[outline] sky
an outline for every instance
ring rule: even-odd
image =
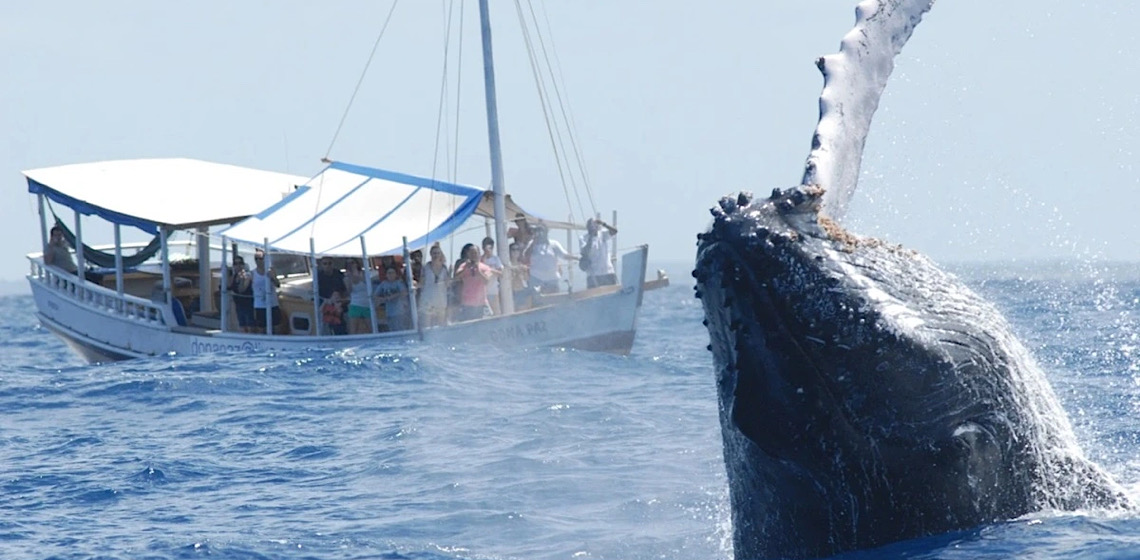
[[[331,152],[328,148],[391,5],[387,0],[161,2],[116,0],[0,2],[0,282],[19,280],[28,270],[24,255],[39,248],[38,217],[20,170],[108,159],[187,157],[303,175],[319,172],[322,157],[420,175],[441,176],[436,146],[445,2],[404,0],[398,5]],[[1140,70],[1133,30],[1140,17],[1140,4],[1130,1],[940,0],[919,26],[899,58],[867,140],[862,176],[844,224],[850,229],[922,251],[938,261],[1025,261],[1043,258],[1137,260],[1140,229],[1137,167]],[[620,246],[649,243],[651,261],[691,262],[697,234],[709,225],[708,209],[723,195],[742,190],[765,193],[799,184],[816,120],[822,80],[813,60],[837,51],[841,37],[854,25],[854,0],[685,1],[529,0],[549,22],[545,39],[553,46],[597,211],[607,218],[617,210]],[[513,1],[491,0],[506,189],[528,210],[556,219],[569,213],[530,73]],[[467,3],[458,115],[457,181],[486,187],[490,181],[474,2]],[[171,201],[193,193],[160,193]]]

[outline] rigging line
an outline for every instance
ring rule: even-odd
[[[454,4],[454,0],[444,1],[445,13],[443,59],[437,115],[437,123],[433,151],[433,155],[431,167],[431,178],[434,183],[436,179],[441,138],[445,137],[441,130],[444,125],[447,87],[448,79],[448,64],[452,18]],[[425,218],[425,237],[431,234],[431,221],[435,195],[431,193],[428,198],[428,212]],[[450,158],[450,150],[448,150],[446,159]],[[448,143],[445,139],[444,144]]]
[[[557,127],[557,114],[551,119],[556,123],[557,133],[557,138],[561,152],[561,156],[566,164],[570,178],[571,187],[578,201],[579,208],[582,213],[584,218],[593,215],[596,211],[596,207],[591,206],[592,212],[587,213],[584,206],[581,201],[580,193],[574,175],[569,156],[569,152],[566,148],[560,127]],[[545,46],[540,29],[534,14],[533,7],[528,0],[527,4],[531,12],[531,17],[543,56],[546,65],[545,69],[548,75],[551,84],[559,101],[559,105],[561,109],[561,97],[559,94],[558,85],[553,73],[553,69],[546,54]],[[562,121],[566,126],[568,135],[573,139],[566,117],[564,109],[562,112]],[[550,104],[550,110],[553,111],[553,103],[543,90],[544,100]],[[534,66],[542,70],[543,66],[535,63]],[[520,18],[526,17],[521,13],[520,7]],[[585,180],[584,173],[581,179]],[[524,27],[527,27],[524,21]],[[592,196],[590,200],[592,204]]]
[[[444,110],[447,102],[449,56],[454,8],[454,0],[444,0],[445,20],[445,33],[444,52],[439,103],[437,115],[437,126],[435,144],[436,157],[439,155],[440,138],[446,135],[450,129],[449,114]],[[450,177],[451,171],[451,163],[453,159],[453,147],[448,139],[443,143],[445,154],[445,163],[444,178],[452,182],[456,182]],[[433,159],[432,171],[434,179],[438,166],[438,159]]]
[[[544,116],[552,148],[555,154],[555,159],[570,214],[570,221],[574,222],[574,212],[562,160],[559,153],[555,133],[556,124],[552,122],[551,116],[547,108],[546,97],[541,77],[527,27],[525,18],[518,0],[515,0],[516,10],[519,20],[531,67]],[[583,210],[580,199],[579,200],[579,209]]]
[[[352,105],[359,91],[382,38],[390,22],[395,9],[400,0],[394,0],[382,27],[377,37],[364,67],[338,125],[325,155],[327,160],[346,120]]]
[[[578,165],[578,173],[587,192],[591,212],[587,213],[582,204],[577,182],[574,178],[572,163],[569,156],[570,152],[564,144],[565,139],[561,133],[558,134],[558,141],[562,151],[562,156],[570,172],[571,184],[584,217],[596,214],[597,210],[588,181],[583,160],[579,151],[572,125],[572,121],[568,118],[566,109],[563,102],[558,79],[555,75],[554,67],[551,63],[547,51],[541,28],[538,23],[534,8],[531,0],[527,0],[527,5],[545,64],[545,69],[555,94],[563,123]],[[549,19],[546,19],[548,29],[550,28]],[[553,102],[551,102],[551,110],[553,110]]]
[[[323,185],[325,178],[324,170],[322,170],[318,176],[317,184],[314,186],[315,194],[315,199],[313,213],[314,216],[320,212],[320,206],[323,193]],[[315,230],[316,220],[311,220],[309,226],[309,237],[312,238]],[[326,156],[325,161],[329,160]]]
[[[456,67],[456,89],[455,136],[453,145],[455,155],[452,161],[452,166],[450,177],[451,183],[458,183],[459,137],[461,115],[460,111],[461,99],[463,48],[464,43],[463,38],[466,2],[461,1],[460,6],[458,27],[458,43]],[[453,231],[449,238],[448,256],[454,253],[454,241],[457,233]],[[451,212],[453,215],[458,206],[458,200],[452,198]]]
[[[454,141],[455,157],[452,163],[452,167],[450,180],[454,183],[458,183],[458,171],[459,137],[461,112],[460,111],[461,99],[463,48],[464,43],[463,38],[465,14],[464,9],[467,2],[460,2],[460,7],[458,29],[458,45],[456,67],[456,101],[455,124],[455,137]]]
[[[566,123],[570,140],[579,168],[592,210],[596,213],[597,209],[593,196],[588,171],[577,141],[576,124],[573,118],[573,113],[568,96],[563,107],[563,100],[558,87],[559,80],[563,85],[561,89],[565,89],[565,79],[563,75],[548,15],[545,7],[545,3],[540,0],[543,15],[551,45],[551,49],[554,59],[553,66],[547,59],[547,64],[551,71],[552,81],[555,85],[555,91],[563,117]],[[553,79],[555,70],[557,70],[557,80]],[[532,20],[534,15],[533,5],[531,6]],[[538,30],[538,24],[536,20],[534,25]],[[542,35],[538,35],[541,43]],[[546,52],[543,44],[544,57]]]
[[[330,163],[329,157],[337,139],[346,121],[348,115],[378,48],[384,34],[391,20],[399,0],[393,0],[391,7],[379,32],[359,78],[347,104],[322,161],[326,163]],[[322,172],[316,188],[316,194],[314,206],[314,215],[319,208],[323,191],[324,173]],[[310,238],[311,238],[316,225],[314,221],[310,226]]]

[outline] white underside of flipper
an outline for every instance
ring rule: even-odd
[[[820,116],[812,141],[812,149],[807,159],[802,184],[817,185],[826,189],[822,202],[822,213],[837,220],[843,217],[857,184],[864,145],[872,119],[894,66],[894,57],[900,52],[925,13],[931,9],[935,0],[865,0],[856,7],[856,25],[843,39],[838,53],[822,57],[816,62],[824,77],[824,86],[819,100]]]

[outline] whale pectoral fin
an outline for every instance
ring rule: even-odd
[[[818,450],[819,440],[811,435],[817,433],[824,421],[819,411],[819,403],[807,397],[801,389],[789,388],[782,381],[771,377],[744,372],[743,368],[737,379],[730,412],[732,423],[738,431],[768,456],[777,459],[793,459]]]
[[[760,374],[766,368],[772,368],[774,364],[754,363],[750,353],[740,353],[736,365],[737,371],[730,412],[732,422],[737,430],[769,456],[785,458],[798,433],[791,421],[792,412],[788,407],[788,403],[781,400],[787,398],[783,388],[773,386],[773,378]],[[756,341],[746,340],[737,344],[756,344]]]
[[[757,380],[755,374],[747,373],[743,375],[738,374],[734,391],[731,414],[732,421],[740,432],[767,452],[772,452],[762,443],[766,440],[764,436],[766,430],[770,430],[772,426],[765,426],[762,420],[764,415],[760,414],[758,400],[765,390]]]

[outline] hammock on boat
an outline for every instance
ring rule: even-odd
[[[124,269],[138,266],[152,257],[161,249],[161,237],[156,235],[149,243],[131,256],[123,255],[122,260]],[[100,251],[84,244],[83,249],[84,260],[96,266],[106,268],[115,268],[115,254]],[[76,239],[74,233],[52,212],[55,221],[55,226],[61,228],[65,240],[72,248],[76,248]]]

